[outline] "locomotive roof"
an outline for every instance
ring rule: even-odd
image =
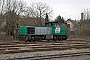
[[[50,23],[59,23],[57,22],[47,22]]]

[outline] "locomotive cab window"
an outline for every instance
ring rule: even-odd
[[[51,26],[56,27],[60,27],[58,22],[49,22],[44,24],[46,25],[44,26]]]
[[[51,26],[56,27],[60,27],[59,24],[60,23],[55,23],[57,22],[51,24],[53,25]]]
[[[55,24],[55,27],[60,27],[60,25],[59,24]]]

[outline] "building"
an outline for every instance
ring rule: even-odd
[[[76,24],[75,20],[68,19],[66,22],[69,29],[69,31],[74,32],[76,29]]]
[[[18,21],[19,26],[39,26],[40,24],[40,23],[39,19],[30,17],[28,18],[20,18]],[[44,25],[45,21],[46,20],[42,19],[42,25]]]

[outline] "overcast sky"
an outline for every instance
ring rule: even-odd
[[[28,5],[29,5],[31,1],[36,2],[42,2],[46,3],[52,7],[53,9],[53,19],[54,19],[59,15],[63,16],[65,19],[70,18],[74,20],[76,19],[76,20],[80,19],[80,13],[84,11],[84,9],[90,9],[90,0],[25,0]]]

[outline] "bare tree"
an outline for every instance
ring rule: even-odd
[[[5,17],[3,17],[5,4],[5,0],[0,0],[0,29],[2,29],[3,28],[5,24],[5,20],[3,18]]]
[[[20,1],[16,0],[6,0],[5,3],[5,8],[6,14],[5,12],[4,16],[6,20],[6,27],[7,31],[10,27],[10,29],[15,28],[17,23],[18,23],[19,16],[23,15],[24,10],[25,6],[24,2],[21,0]]]
[[[44,18],[45,20],[46,12],[50,17],[50,15],[52,12],[52,8],[49,8],[51,7],[46,4],[47,3],[37,2],[36,3],[34,2],[30,4],[30,7],[28,7],[28,14],[27,15],[31,17],[36,17],[38,21],[40,24],[41,26],[42,24],[42,18]]]
[[[88,9],[84,9],[84,20],[87,20],[85,19],[89,20],[90,18],[90,9],[86,8]]]
[[[0,0],[1,11],[1,15],[3,15],[3,13],[5,2],[4,0]]]

